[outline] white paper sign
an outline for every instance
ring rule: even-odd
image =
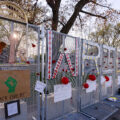
[[[118,76],[118,85],[120,85],[120,76]]]
[[[87,80],[88,85],[89,83],[89,88],[86,89],[86,93],[93,92],[95,89],[96,91],[97,85],[96,81]]]
[[[46,84],[42,82],[38,81],[37,81],[35,86],[35,90],[41,93],[43,93],[44,90],[46,86]]]
[[[10,116],[18,113],[18,109],[17,102],[15,103],[8,104],[7,109],[8,107],[8,116]]]
[[[103,85],[104,84],[106,80],[104,76],[101,76],[101,84]]]
[[[54,85],[54,101],[55,103],[61,101],[68,99],[70,99],[72,96],[72,90],[71,83],[70,83],[66,85]]]
[[[112,83],[112,76],[109,76],[109,81],[106,81],[105,86],[107,87],[111,87]]]

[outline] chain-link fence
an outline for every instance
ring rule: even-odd
[[[4,72],[11,71],[18,71],[19,73],[26,70],[30,71],[30,77],[29,75],[30,80],[27,84],[30,84],[30,96],[27,97],[29,98],[20,99],[21,115],[13,119],[33,120],[38,119],[40,119],[40,96],[35,90],[35,86],[36,80],[39,80],[40,78],[40,62],[42,58],[39,56],[42,56],[40,52],[40,50],[42,47],[40,45],[40,31],[39,27],[31,25],[24,25],[17,23],[12,22],[10,21],[0,20],[0,27],[1,37],[0,41],[0,71],[6,71]],[[27,76],[22,76],[22,73],[21,75],[24,88],[26,84],[26,79],[24,78]],[[4,103],[1,103],[1,105],[4,109]],[[3,120],[5,118],[1,118],[0,116],[0,120],[2,119]],[[21,88],[21,92],[23,88]],[[14,98],[14,100],[16,99],[18,98]],[[5,45],[3,46],[1,46],[1,45]]]
[[[29,70],[30,72],[30,96],[27,98],[20,99],[21,109],[24,118],[30,120],[51,120],[61,118],[59,119],[65,118],[65,115],[68,114],[81,111],[88,106],[98,103],[107,98],[115,94],[115,93],[119,87],[120,83],[120,74],[119,70],[120,60],[120,53],[118,49],[116,54],[116,49],[108,46],[98,44],[91,41],[85,40],[75,37],[49,30],[40,29],[40,27],[33,25],[24,25],[8,21],[1,20],[0,29],[2,36],[0,36],[0,71]],[[69,99],[56,101],[55,96],[56,89],[60,85],[67,84],[68,82],[71,83],[72,89],[72,94]],[[47,86],[43,93],[39,93],[35,91],[35,85],[37,80],[44,82]],[[20,75],[23,77],[23,85],[24,83],[24,76]],[[68,91],[64,91],[65,93]]]

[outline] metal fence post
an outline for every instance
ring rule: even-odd
[[[117,50],[116,48],[114,52],[116,53],[114,54],[113,55],[113,64],[114,68],[113,77],[113,95],[114,95],[116,91],[115,87],[116,89],[116,81],[117,77],[115,76],[117,76],[116,71],[117,71],[116,66],[117,68],[116,64],[117,56]]]
[[[41,70],[42,76],[41,77],[43,83],[44,81],[44,27],[42,27],[41,32],[41,37],[40,35],[42,42],[42,52],[41,50],[42,54],[42,72]],[[44,93],[42,93],[42,120],[44,120],[44,105],[45,107],[44,100]]]
[[[83,51],[83,39],[80,39],[79,42],[79,70],[78,68],[79,74],[79,82],[80,80],[79,85],[79,92],[80,90],[79,95],[79,104],[78,107],[80,107],[76,109],[79,111],[81,111],[82,107],[81,102],[82,97],[81,99],[82,87],[82,65],[83,61],[82,57]]]
[[[98,81],[99,87],[99,102],[101,102],[101,93],[102,95],[101,87],[102,89],[101,83],[102,69],[102,63],[103,59],[102,61],[103,57],[103,46],[104,45],[100,44],[100,54],[99,67],[99,76],[98,80],[100,81]]]
[[[47,77],[48,69],[47,70],[48,66],[48,63],[47,65],[48,61],[48,31],[46,31],[46,51],[45,64],[45,77],[46,83],[45,96],[45,120],[49,119],[47,117],[47,108],[48,110],[47,105],[47,92],[48,88],[47,90],[48,85],[48,81]]]
[[[36,54],[38,54],[37,63],[37,72],[40,73],[40,28],[38,28],[38,51],[37,49],[38,53]],[[37,108],[37,112],[38,112],[37,116],[37,120],[40,120],[40,114],[41,112],[40,107],[41,109],[40,100],[40,95],[41,94],[37,93],[37,105],[38,103]],[[40,76],[38,76],[37,80],[41,81],[40,80]]]

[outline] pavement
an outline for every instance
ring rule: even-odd
[[[117,112],[112,115],[107,119],[105,120],[120,120],[120,108]]]

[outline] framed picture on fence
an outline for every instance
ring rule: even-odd
[[[20,101],[19,100],[15,100],[15,101],[8,102],[4,104],[5,110],[5,117],[6,119],[9,118],[13,117],[20,114]]]

